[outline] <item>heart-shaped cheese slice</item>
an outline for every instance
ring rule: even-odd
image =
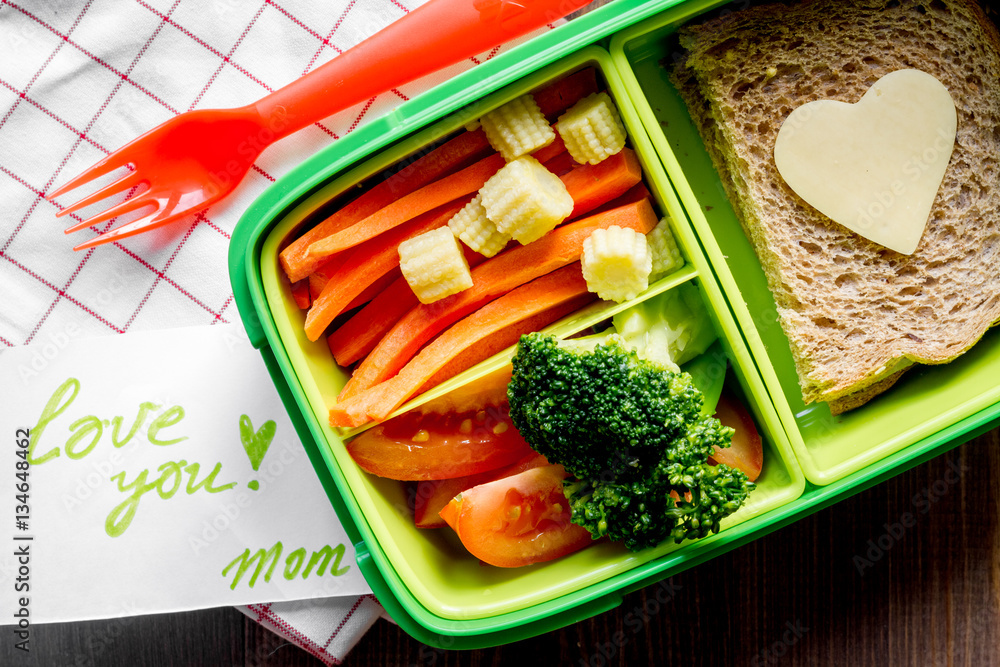
[[[918,69],[898,70],[879,79],[856,104],[827,100],[813,101],[795,109],[782,124],[774,148],[775,165],[788,185],[805,201],[830,218],[874,242],[906,255],[917,248],[953,150],[957,126],[956,107],[946,87],[934,77]]]

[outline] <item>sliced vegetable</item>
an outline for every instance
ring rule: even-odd
[[[318,299],[323,290],[329,282],[330,278],[336,273],[340,266],[342,257],[333,257],[310,274],[307,279],[312,300]]]
[[[568,151],[578,163],[596,164],[621,150],[625,146],[626,134],[617,109],[606,91],[590,95],[573,105],[556,123],[556,128],[566,144]]]
[[[397,266],[376,280],[353,299],[342,311],[347,311],[369,302],[379,294],[401,275]],[[339,255],[310,274],[308,279],[310,296],[312,300],[317,299],[332,277],[341,266],[343,257]]]
[[[370,473],[387,478],[408,481],[447,479],[477,474],[511,464],[532,454],[531,449],[511,424],[506,404],[465,413],[429,414],[412,411],[369,429],[346,444],[348,452],[360,467]]]
[[[351,301],[344,310],[345,313],[368,303],[374,299],[398,279],[402,278],[401,270],[397,266],[376,280],[360,294]]]
[[[522,335],[540,330],[598,298],[593,293],[587,293],[509,325],[481,339],[475,344],[458,353],[454,358],[438,371],[419,389],[418,393],[429,390],[474,365],[516,344]]]
[[[470,248],[486,257],[492,257],[499,253],[508,244],[511,239],[510,235],[500,232],[492,221],[487,217],[486,212],[482,205],[482,195],[478,195],[448,221],[448,225],[454,235]]]
[[[587,213],[613,199],[621,196],[641,182],[642,174],[641,165],[635,153],[630,149],[626,149],[597,165],[582,165],[560,177],[573,197],[574,207],[570,217],[572,219]]]
[[[507,403],[507,386],[511,377],[511,367],[507,365],[476,379],[475,383],[468,383],[455,389],[441,396],[423,403],[414,409],[422,413],[434,413],[438,414],[457,413],[480,410],[485,406],[497,406]]]
[[[398,265],[377,279],[353,299],[341,312],[347,312],[366,304],[379,295],[397,279],[402,277]],[[311,299],[310,304],[320,297],[323,289],[329,282],[331,276],[319,276],[319,271],[309,275],[309,287]]]
[[[472,270],[474,287],[434,304],[417,306],[400,319],[357,368],[337,400],[343,400],[396,374],[412,357],[421,346],[449,325],[500,295],[531,280],[579,259],[585,239],[596,229],[617,225],[645,233],[655,226],[657,218],[648,200],[643,201],[596,215],[562,226],[535,242],[525,246],[514,246]]]
[[[306,277],[323,263],[323,258],[310,256],[307,250],[314,242],[353,225],[429,183],[460,169],[464,168],[488,156],[492,151],[484,131],[464,132],[423,156],[418,158],[352,201],[312,229],[308,230],[280,253],[280,262],[292,282]]]
[[[433,480],[421,481],[416,484],[414,503],[414,518],[416,527],[425,529],[442,527],[447,524],[439,514],[455,496],[476,486],[514,475],[533,468],[550,465],[546,458],[534,452],[514,464],[474,475],[443,480]]]
[[[558,154],[554,155],[543,160],[542,157],[536,157],[547,169],[558,176],[562,177],[574,169],[580,166],[565,150]]]
[[[534,99],[542,112],[550,122],[581,99],[598,91],[595,68],[588,67],[565,77],[534,92]]]
[[[675,271],[682,267],[685,262],[670,227],[669,218],[664,217],[647,236],[652,258],[651,280]]]
[[[645,184],[641,182],[629,188],[624,194],[610,201],[595,208],[592,213],[597,213],[614,208],[637,202],[643,199],[651,198],[651,194]]]
[[[574,263],[528,283],[491,302],[443,333],[425,347],[392,378],[371,387],[334,406],[330,413],[330,424],[336,426],[358,426],[371,419],[382,420],[417,391],[440,370],[460,353],[489,335],[525,318],[587,294],[587,289],[578,265]]]
[[[564,494],[562,481],[567,475],[562,466],[543,466],[472,488],[452,500],[440,514],[456,532],[467,550],[482,561],[498,567],[517,567],[553,560],[582,549],[593,542],[589,532],[570,521],[569,505]]]
[[[560,178],[548,170],[532,156],[523,156],[510,162],[486,181],[480,192],[482,204],[487,216],[501,233],[508,235],[524,245],[537,240],[568,218],[574,208],[574,199]]]
[[[469,266],[463,254],[463,249],[457,238],[446,225],[411,238],[399,245],[398,252],[401,271],[408,284],[421,303],[428,304],[467,289],[473,285]]]
[[[729,395],[723,393],[718,402],[715,415],[721,423],[734,429],[731,447],[725,448],[716,448],[710,459],[743,471],[751,482],[756,480],[761,472],[763,464],[763,451],[761,437],[749,413],[740,401]]]
[[[651,268],[651,255],[645,235],[632,229],[612,226],[606,229],[598,229],[584,242],[581,266],[589,289],[604,299],[620,303],[633,298],[646,289]]]
[[[418,306],[419,302],[404,278],[400,277],[390,285],[367,305],[331,333],[327,339],[332,354],[339,365],[343,367],[349,366],[370,353],[378,343],[407,312]]]
[[[373,214],[349,227],[319,240],[309,246],[309,256],[322,259],[355,246],[433,209],[478,191],[487,180],[505,164],[501,155],[494,154],[468,167],[425,186],[418,190],[396,200]]]
[[[465,202],[449,203],[418,216],[412,220],[386,233],[371,239],[351,250],[340,264],[339,268],[330,276],[306,317],[305,326],[306,333],[310,340],[316,340],[329,323],[338,315],[346,310],[349,304],[374,283],[399,265],[398,247],[401,243],[447,224],[448,220],[463,206]]]
[[[555,139],[549,144],[539,149],[532,153],[532,157],[544,164],[560,156],[571,158],[566,152],[565,145],[561,139],[555,134]]]
[[[297,307],[304,310],[309,308],[311,303],[310,288],[309,282],[305,280],[301,280],[291,285],[291,292]]]
[[[338,364],[345,367],[351,365],[371,352],[380,341],[404,315],[420,303],[404,279],[400,278],[388,286],[366,306],[333,332],[328,338],[328,344]],[[465,257],[472,268],[483,262],[486,258],[468,248]]]
[[[546,146],[555,140],[556,134],[539,108],[532,95],[525,94],[485,114],[480,121],[490,143],[506,160],[510,161]]]

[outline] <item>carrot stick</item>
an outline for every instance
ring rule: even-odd
[[[506,163],[500,154],[494,154],[468,167],[427,185],[395,201],[355,224],[317,241],[309,246],[308,253],[311,258],[322,259],[355,246],[433,209],[479,190],[487,180]]]
[[[576,72],[534,92],[533,96],[543,115],[551,122],[558,116],[578,101],[590,94],[598,92],[598,86],[596,78],[596,70],[591,67]]]
[[[382,338],[386,336],[393,326],[412,308],[419,304],[406,283],[402,282],[391,285],[367,306],[332,333],[328,340],[331,350],[338,364],[342,366],[347,366],[354,363],[371,352]],[[484,260],[481,255],[466,252],[471,269]],[[623,195],[615,201],[621,201],[621,205],[635,203],[641,199],[627,198]],[[643,192],[648,197],[648,191],[641,183],[628,191],[636,190],[633,195]],[[601,213],[613,207],[606,205],[601,207]]]
[[[569,219],[578,217],[607,202],[620,196],[642,180],[642,168],[634,151],[626,148],[596,165],[580,165],[561,178],[575,204]],[[306,320],[306,336],[311,340],[316,340],[324,330],[343,309],[344,301],[335,299],[334,295],[326,296],[315,298]],[[349,269],[345,263],[337,279],[338,289],[349,290],[359,285],[350,274],[357,271],[359,265],[355,261]],[[438,184],[432,184],[410,196],[414,197]],[[365,242],[365,246],[358,246],[357,252],[368,244],[378,241],[381,236]],[[357,279],[374,280],[369,276],[361,276]],[[352,298],[355,293],[348,291]]]
[[[308,281],[299,281],[291,285],[291,293],[296,304],[299,308],[304,310],[309,308],[311,302],[311,298]]]
[[[357,297],[379,279],[399,265],[398,246],[404,241],[431,230],[444,226],[467,202],[467,197],[457,202],[449,203],[424,213],[401,225],[368,240],[352,249],[346,256],[335,273],[331,276],[319,296],[315,298],[305,320],[305,330],[310,340],[316,340],[329,323],[338,315]]]
[[[602,212],[637,202],[652,197],[645,184],[641,182],[634,186],[620,196],[594,209],[593,214]]]
[[[566,154],[566,148],[563,140],[557,132],[555,140],[546,146],[537,150],[530,155],[543,164],[562,154]]]
[[[406,400],[413,395],[437,372],[464,350],[493,334],[525,318],[588,294],[587,286],[579,264],[573,263],[521,286],[488,304],[456,324],[424,348],[392,378],[372,387],[333,407],[330,413],[330,423],[334,426],[358,426],[371,419],[382,420]]]
[[[397,199],[413,192],[427,184],[468,166],[485,157],[493,152],[482,129],[471,132],[464,132],[408,164],[349,203],[315,227],[309,230],[282,251],[280,255],[281,264],[292,282],[302,279],[321,265],[323,260],[308,257],[308,247],[316,241],[360,221],[387,206]]]
[[[371,302],[334,331],[327,339],[331,352],[339,365],[345,367],[350,365],[367,355],[404,315],[420,303],[404,278],[399,277],[371,300]],[[472,269],[485,261],[485,257],[464,246],[466,261]]]
[[[398,267],[376,280],[353,300],[344,310],[346,312],[365,304],[371,301],[393,283],[401,274]],[[331,278],[336,272],[341,262],[335,258],[311,274],[308,279],[310,299],[310,303],[318,297]]]
[[[501,295],[525,283],[579,259],[585,239],[596,229],[614,225],[631,228],[646,234],[657,224],[657,217],[647,200],[564,225],[528,245],[516,245],[472,269],[473,287],[431,304],[419,304],[407,313],[386,335],[357,368],[337,399],[344,400],[395,375],[430,338],[454,322]]]
[[[461,352],[421,387],[418,393],[422,393],[440,384],[461,372],[490,357],[516,344],[522,335],[540,330],[597,299],[597,295],[589,292],[566,302],[514,323],[482,339],[475,345]]]
[[[580,165],[578,164],[568,152],[563,152],[542,162],[546,169],[558,176],[562,177]]]
[[[407,285],[392,285],[364,309],[343,325],[327,339],[336,360],[342,366],[350,365],[369,353],[377,343],[405,313],[418,304]],[[586,208],[599,200],[621,200],[619,205],[633,203],[649,195],[648,190],[641,184],[638,161],[631,149],[627,149],[605,161],[611,164],[577,166],[576,173],[563,179],[574,201],[581,200],[568,220],[572,220],[587,212]],[[623,189],[636,190],[626,200]],[[614,208],[602,201],[601,211]],[[625,187],[633,183],[631,189]],[[474,266],[470,258],[470,267]]]
[[[369,353],[379,341],[405,313],[420,303],[405,280],[401,277],[390,285],[367,305],[328,336],[327,341],[336,362],[343,367],[349,366]]]
[[[626,148],[595,165],[586,164],[578,166],[561,178],[574,200],[574,207],[571,217],[578,217],[611,200],[622,195],[632,187],[641,182],[641,166],[635,153],[631,149]]]
[[[312,301],[317,298],[328,283],[330,279],[338,270],[342,262],[343,257],[333,257],[314,271],[308,276],[308,282]]]
[[[370,302],[398,279],[402,277],[401,271],[398,266],[381,277],[374,282],[345,307],[344,312],[347,312],[364,305]]]
[[[313,243],[360,221],[401,198],[432,182],[466,167],[486,157],[493,152],[483,131],[464,132],[406,165],[339,210],[315,227],[309,230],[282,251],[280,261],[291,282],[301,280],[323,263],[308,256],[308,247]],[[543,114],[551,121],[583,97],[598,91],[595,69],[589,68],[575,73],[548,85],[533,94]]]

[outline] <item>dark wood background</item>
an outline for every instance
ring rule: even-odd
[[[557,665],[628,666],[650,664],[762,666],[769,665],[1000,665],[1000,541],[997,528],[1000,497],[1000,432],[993,431],[926,464],[672,579],[674,598],[640,626],[625,619],[638,617],[652,588],[627,596],[621,608],[565,629],[506,646],[477,651],[442,651],[422,645],[381,619],[349,655],[344,665]],[[123,667],[171,665],[244,665],[250,667],[319,667],[322,663],[229,608],[187,613],[34,627],[30,656],[16,655],[8,627],[0,644],[0,665],[65,665]],[[870,567],[859,573],[854,556],[863,556],[908,511],[918,517]],[[935,500],[925,514],[915,497],[930,493]],[[950,471],[953,464],[964,471],[956,483]]]
[[[378,665],[454,666],[519,665],[629,666],[651,664],[764,667],[768,665],[975,666],[1000,665],[1000,537],[997,530],[1000,501],[1000,430],[995,430],[898,477],[671,579],[674,597],[662,607],[651,598],[656,588],[628,595],[620,608],[570,627],[521,642],[479,651],[444,651],[420,644],[386,621],[379,620],[343,663],[349,666]],[[195,612],[33,627],[29,655],[13,649],[13,630],[6,626],[0,640],[0,666],[37,666],[122,667],[184,665],[242,665],[248,667],[320,667],[323,663],[264,629],[231,607]],[[857,566],[879,540],[889,549],[873,551],[870,568]],[[917,517],[913,527],[902,528],[900,522],[907,512]],[[964,472],[953,484],[955,467]],[[592,9],[611,0],[597,0]]]

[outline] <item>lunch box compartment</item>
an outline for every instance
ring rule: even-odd
[[[356,547],[360,567],[392,614],[412,634],[429,643],[441,644],[441,636],[464,636],[463,646],[488,645],[549,630],[618,604],[623,593],[705,560],[729,545],[759,533],[758,523],[771,511],[798,498],[805,483],[780,422],[683,211],[643,129],[606,51],[590,46],[480,100],[476,100],[426,129],[415,125],[407,135],[397,128],[393,145],[338,172],[332,159],[323,164],[324,152],[311,161],[314,169],[325,170],[327,177],[296,199],[287,198],[256,221],[260,235],[249,282],[260,291],[252,298],[263,329],[274,327],[264,339],[289,390],[281,392],[291,412],[298,412],[300,433],[326,487],[345,524],[351,523],[358,536]],[[604,320],[634,303],[687,282],[697,283],[730,361],[727,385],[752,412],[764,441],[764,470],[746,506],[725,521],[720,534],[680,545],[670,543],[634,554],[617,544],[600,543],[558,561],[515,569],[484,567],[464,549],[450,529],[421,530],[414,527],[405,484],[366,474],[352,462],[343,445],[343,433],[327,425],[328,411],[348,375],[334,363],[324,339],[310,343],[303,334],[304,312],[295,305],[277,259],[278,252],[307,227],[319,222],[361,183],[411,155],[450,136],[489,109],[584,67],[594,67],[620,110],[659,213],[669,215],[687,265],[655,283],[639,298],[622,304],[596,302],[546,329],[565,337]],[[509,350],[479,364],[404,406],[400,411],[484,375],[509,361]]]
[[[947,365],[923,366],[910,370],[890,389],[862,407],[834,417],[825,403],[804,405],[788,341],[777,319],[776,306],[763,271],[731,205],[719,177],[681,97],[668,78],[668,70],[682,55],[675,33],[683,23],[723,3],[713,0],[686,3],[614,35],[610,50],[651,139],[669,174],[753,355],[807,479],[818,486],[835,482],[918,442],[931,447],[936,440],[923,441],[945,428],[1000,401],[1000,336],[991,331],[967,353]]]
[[[779,325],[763,272],[735,216],[699,136],[661,63],[679,57],[672,35],[680,25],[724,3],[717,0],[617,0],[447,82],[361,128],[300,164],[255,201],[234,231],[229,254],[235,300],[251,341],[259,349],[312,463],[355,548],[357,564],[389,613],[407,632],[426,644],[447,649],[483,647],[519,640],[576,622],[619,606],[623,596],[746,543],[919,464],[993,427],[1000,419],[1000,389],[993,380],[1000,371],[1000,334],[990,333],[973,350],[948,366],[910,371],[888,394],[847,415],[833,418],[825,406],[803,406],[787,341]],[[311,344],[302,333],[303,312],[294,304],[276,254],[300,230],[321,221],[367,179],[452,134],[490,108],[584,66],[595,66],[619,107],[659,213],[668,215],[688,264],[655,284],[640,298],[690,282],[697,284],[731,363],[727,384],[751,410],[764,441],[764,470],[746,506],[725,521],[721,532],[702,540],[631,553],[614,544],[599,544],[559,561],[512,570],[480,566],[448,528],[425,532],[414,527],[404,483],[368,476],[346,455],[342,433],[328,426],[327,411],[348,375],[334,363],[324,339]],[[590,306],[548,329],[569,336],[629,304]],[[432,398],[507,362],[502,353],[416,399]]]

